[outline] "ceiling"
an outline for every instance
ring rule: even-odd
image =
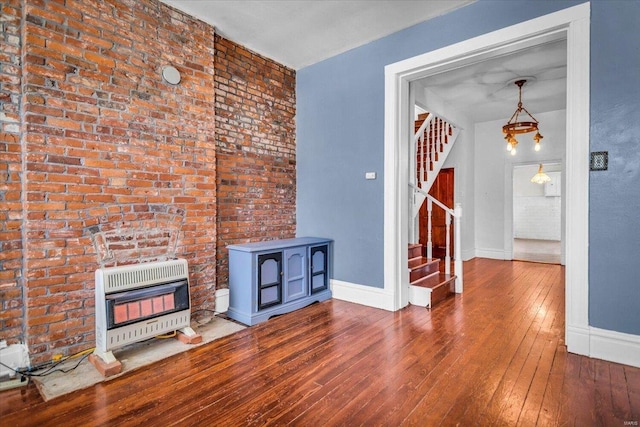
[[[214,26],[217,33],[271,59],[295,69],[302,68],[468,4],[476,0],[160,0]],[[566,108],[566,40],[558,40],[425,78],[419,82],[423,86],[465,113],[474,122],[509,119],[517,106],[518,91],[514,81],[520,78],[529,78],[523,89],[523,106],[533,114]]]
[[[481,122],[502,119],[509,119],[516,109],[518,101],[518,89],[514,81],[520,79],[527,79],[527,83],[523,86],[522,97],[523,106],[535,117],[537,113],[558,110],[566,108],[567,45],[565,40],[558,40],[492,59],[426,78],[420,81],[421,85],[461,111],[474,122]]]
[[[214,26],[217,33],[258,53],[296,70],[318,62],[429,19],[444,14],[476,0],[161,0],[165,3]]]

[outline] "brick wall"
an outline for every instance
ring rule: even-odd
[[[97,226],[107,229],[127,223],[156,223],[171,209],[184,215],[176,254],[189,260],[193,309],[214,308],[214,288],[227,285],[226,244],[295,236],[295,72],[215,35],[212,27],[154,0],[67,0],[64,5],[57,1],[11,0],[2,4],[0,71],[0,180],[0,295],[2,299],[0,339],[27,342],[34,363],[50,359],[55,353],[68,354],[94,346],[93,272],[99,263],[88,230]],[[174,65],[182,73],[182,81],[176,87],[163,82],[159,74],[163,65]]]
[[[24,265],[25,285],[25,336],[33,361],[47,360],[55,353],[71,353],[92,346],[94,342],[93,272],[97,266],[97,258],[86,230],[100,218],[116,221],[126,218],[135,220],[156,211],[155,207],[170,205],[185,210],[185,220],[176,255],[189,259],[192,302],[196,308],[213,308],[215,281],[216,202],[215,157],[213,62],[214,28],[152,0],[125,1],[71,0],[62,5],[52,1],[26,1],[24,76],[25,171],[23,200],[26,212]],[[161,80],[161,67],[171,64],[180,70],[183,80],[175,87]]]
[[[237,243],[295,237],[296,162],[295,145],[295,71],[256,54],[229,40],[216,36],[215,69],[216,104],[215,109],[217,156],[218,213],[217,218],[218,239],[217,244],[217,280],[220,287],[228,286],[228,257],[226,245]]]
[[[20,78],[21,62],[21,0],[11,0],[0,3],[0,302],[0,338],[5,339],[11,344],[22,340],[23,299],[21,274],[22,262],[22,219],[21,186],[20,104],[21,100]]]

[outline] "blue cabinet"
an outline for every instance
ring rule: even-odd
[[[248,325],[253,325],[264,321],[275,315],[283,314],[306,306],[314,302],[323,301],[332,297],[329,285],[331,264],[330,257],[332,240],[312,237],[299,238],[234,245],[228,246],[229,258],[229,308],[226,314],[231,318]]]

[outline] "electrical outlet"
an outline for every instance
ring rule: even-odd
[[[376,172],[366,172],[365,175],[365,179],[370,180],[375,180],[376,178]]]

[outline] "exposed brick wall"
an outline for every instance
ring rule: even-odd
[[[189,259],[193,308],[213,308],[213,291],[215,287],[216,195],[214,99],[214,31],[212,27],[176,11],[154,0],[69,0],[64,2],[26,0],[24,80],[25,165],[24,196],[26,237],[25,256],[26,338],[33,361],[47,360],[55,353],[70,353],[90,347],[94,342],[93,272],[98,262],[85,227],[95,224],[96,215],[85,215],[93,208],[110,212],[115,209],[121,217],[154,211],[153,206],[171,205],[184,210],[185,220],[176,255]],[[170,64],[181,70],[182,82],[174,87],[161,80],[161,67]]]
[[[217,278],[219,288],[228,286],[228,257],[226,245],[237,243],[295,237],[296,162],[295,143],[295,71],[256,54],[229,40],[216,36],[215,79],[216,94],[215,117],[216,122],[218,205],[217,227],[218,231],[217,254],[218,267]]]
[[[20,110],[21,94],[21,0],[13,0],[0,3],[0,186],[0,338],[5,339],[11,344],[22,340],[23,330],[23,299],[21,273],[22,263],[22,223],[21,178]]]
[[[55,353],[70,354],[94,345],[93,273],[98,261],[88,231],[91,226],[120,227],[123,221],[154,224],[169,205],[184,213],[184,223],[178,242],[177,255],[189,259],[193,308],[214,308],[214,288],[227,285],[226,244],[295,236],[295,72],[214,34],[213,28],[154,0],[68,0],[64,3],[44,0],[11,0],[2,4],[0,71],[0,169],[0,230],[2,253],[0,257],[1,339],[27,342],[34,363],[50,359]],[[159,74],[163,65],[175,65],[182,73],[182,82],[175,87],[163,82]]]

